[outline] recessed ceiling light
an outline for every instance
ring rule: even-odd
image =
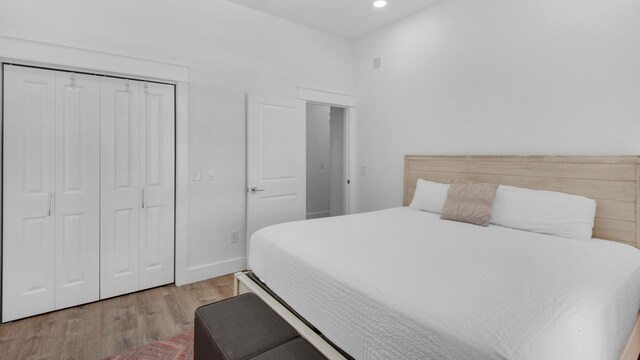
[[[387,1],[385,0],[376,0],[375,2],[374,0],[373,6],[377,8],[382,8],[386,6],[387,5]]]

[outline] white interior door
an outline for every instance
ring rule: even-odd
[[[247,184],[248,188],[247,209],[247,236],[249,237],[260,228],[279,223],[306,219],[306,125],[305,102],[296,99],[249,96],[247,110]]]
[[[101,249],[101,288],[100,295],[102,299],[140,290],[140,215],[141,203],[140,168],[140,82],[110,78],[101,78]]]
[[[3,272],[2,313],[4,322],[53,310],[54,306],[54,223],[51,202],[54,189],[55,151],[55,72],[16,66],[4,66],[4,171],[3,192],[4,200],[3,223]]]
[[[55,299],[55,308],[59,309],[98,300],[99,296],[99,240],[100,180],[100,81],[98,77],[93,76],[56,72],[56,189],[54,197],[55,237],[55,276],[56,280]]]
[[[140,136],[141,162],[140,180],[142,185],[142,209],[140,213],[140,288],[143,289],[172,283],[174,278],[174,164],[175,155],[174,134],[175,130],[174,113],[174,87],[171,85],[146,83],[141,94],[141,132]]]

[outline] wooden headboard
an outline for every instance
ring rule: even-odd
[[[404,206],[408,205],[413,197],[418,178],[443,183],[450,183],[456,180],[493,183],[534,189],[556,191],[588,197],[597,201],[597,209],[593,237],[621,242],[640,248],[640,157],[636,156],[427,156],[407,155],[405,159],[404,190]]]

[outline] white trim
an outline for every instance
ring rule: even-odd
[[[61,70],[75,70],[88,69],[108,75],[120,76],[133,75],[151,80],[168,80],[172,82],[189,82],[189,66],[177,64],[92,50],[83,49],[67,46],[17,38],[0,35],[0,57],[4,58],[4,62],[10,62],[16,60],[23,64],[32,65],[49,65]]]
[[[330,217],[330,211],[324,211],[320,212],[308,213],[306,215],[306,219],[314,219],[319,218]]]
[[[10,37],[0,35],[0,63],[12,63],[35,66],[40,66],[69,71],[79,71],[117,76],[132,77],[143,80],[158,80],[176,85],[176,182],[175,281],[177,286],[220,275],[219,268],[225,269],[225,265],[213,264],[207,267],[195,269],[189,268],[188,257],[188,194],[189,190],[188,167],[188,92],[189,70],[188,66],[103,52]],[[242,260],[243,267],[229,266],[227,273],[244,269],[246,261]],[[0,169],[2,164],[0,156]],[[0,121],[3,114],[0,113]]]
[[[189,138],[188,127],[188,84],[180,81],[176,86],[176,133],[175,137],[176,145],[176,188],[175,209],[176,213],[175,222],[175,282],[177,286],[184,285],[190,283],[189,279],[188,248],[188,219],[189,197],[189,146],[188,142]]]
[[[247,262],[246,257],[240,257],[219,262],[197,266],[189,267],[185,273],[185,284],[187,284],[209,279],[220,276],[225,275],[244,270],[247,268]]]
[[[297,93],[298,99],[304,100],[308,102],[316,103],[320,104],[331,105],[339,107],[356,107],[356,99],[354,96],[345,94],[314,89],[301,87],[297,87]]]
[[[0,146],[0,168],[0,224],[4,216],[3,215],[4,202],[3,193],[4,186],[3,183],[3,172],[4,148],[3,144],[4,138],[3,132],[4,126],[4,95],[3,91],[4,87],[4,75],[3,66],[0,58],[0,104],[3,104],[0,107]],[[3,243],[4,242],[0,241],[0,278],[4,270],[3,251]],[[3,229],[0,226],[0,234],[3,233]],[[2,315],[2,310],[0,305],[0,315]],[[1,296],[0,298],[0,304],[1,302]],[[2,236],[0,235],[0,240]]]

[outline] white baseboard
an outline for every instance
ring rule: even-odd
[[[247,269],[247,261],[246,257],[241,257],[220,262],[192,267],[189,267],[183,279],[176,279],[176,285],[180,286],[221,276],[245,270]]]
[[[328,217],[330,216],[330,211],[323,211],[325,212],[308,213],[306,214],[306,218],[308,219],[312,219]]]

